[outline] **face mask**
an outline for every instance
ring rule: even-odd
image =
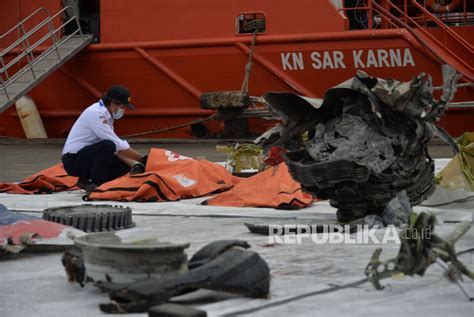
[[[125,110],[123,108],[119,108],[116,112],[113,113],[112,118],[115,120],[121,119],[123,117]]]

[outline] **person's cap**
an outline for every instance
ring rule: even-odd
[[[136,110],[136,107],[132,104],[130,103],[131,99],[130,93],[128,89],[123,86],[113,86],[108,90],[107,95],[110,99],[115,100],[122,104],[124,104],[131,110]]]

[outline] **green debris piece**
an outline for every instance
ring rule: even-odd
[[[232,172],[234,173],[257,172],[262,171],[264,167],[263,160],[263,151],[261,147],[254,144],[241,144],[237,143],[232,146],[222,146],[215,149],[218,151],[227,153],[229,165],[232,167]]]
[[[460,158],[461,168],[464,175],[467,181],[470,191],[474,191],[474,132],[467,132],[462,135],[458,141],[460,148]]]
[[[455,156],[438,174],[436,177],[437,184],[447,189],[454,190],[459,190],[474,191],[474,132],[465,132],[457,141],[458,146],[459,144],[460,153]]]
[[[408,227],[400,232],[400,238],[401,244],[399,253],[395,258],[385,261],[380,261],[381,247],[375,250],[365,270],[368,280],[373,284],[376,289],[384,289],[379,280],[384,278],[391,277],[398,274],[402,274],[411,276],[416,275],[422,276],[428,267],[435,262],[439,263],[447,272],[448,277],[452,282],[456,282],[464,292],[461,282],[460,284],[461,274],[474,280],[474,273],[469,270],[462,262],[457,259],[455,248],[455,244],[471,227],[471,222],[464,222],[458,225],[452,233],[444,239],[433,233],[436,220],[435,216],[423,212],[419,214],[411,213],[409,221]]]

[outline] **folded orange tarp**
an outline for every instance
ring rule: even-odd
[[[88,200],[144,201],[148,202],[163,201],[174,201],[182,199],[199,197],[227,190],[233,187],[239,180],[239,178],[232,176],[225,168],[218,164],[203,160],[198,160],[183,156],[168,150],[155,148],[150,150],[145,172],[141,174],[123,176],[117,179],[101,185],[90,193]]]
[[[313,199],[310,195],[303,193],[299,184],[292,179],[288,172],[287,166],[283,163],[247,179],[232,176],[225,168],[218,164],[212,162],[185,157],[170,151],[162,149],[152,149],[149,154],[145,173],[134,175],[126,175],[98,187],[87,197],[91,200],[141,201],[174,201],[182,199],[199,197],[222,192],[233,188],[231,191],[219,194],[205,202],[210,205],[248,207],[298,208],[302,208],[312,203]],[[40,194],[79,189],[75,185],[77,181],[76,177],[68,176],[61,163],[30,176],[18,184],[6,183],[0,183],[0,192],[23,194]]]
[[[12,183],[0,183],[0,193],[23,194],[49,194],[55,192],[74,190],[78,189],[75,185],[77,182],[78,178],[67,175],[67,174],[63,167],[62,162],[28,177],[21,182],[16,184]]]
[[[294,209],[303,208],[311,204],[314,200],[312,196],[302,191],[300,184],[293,180],[285,163],[281,163],[247,179],[241,181],[231,190],[217,195],[203,202],[204,205],[242,207],[267,207],[285,209]]]

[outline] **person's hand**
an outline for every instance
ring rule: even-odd
[[[131,168],[130,174],[132,175],[136,174],[140,174],[145,172],[145,165],[140,162],[137,161],[136,164],[135,162]]]
[[[140,158],[139,162],[146,166],[148,158],[148,155],[143,155],[141,159]]]

